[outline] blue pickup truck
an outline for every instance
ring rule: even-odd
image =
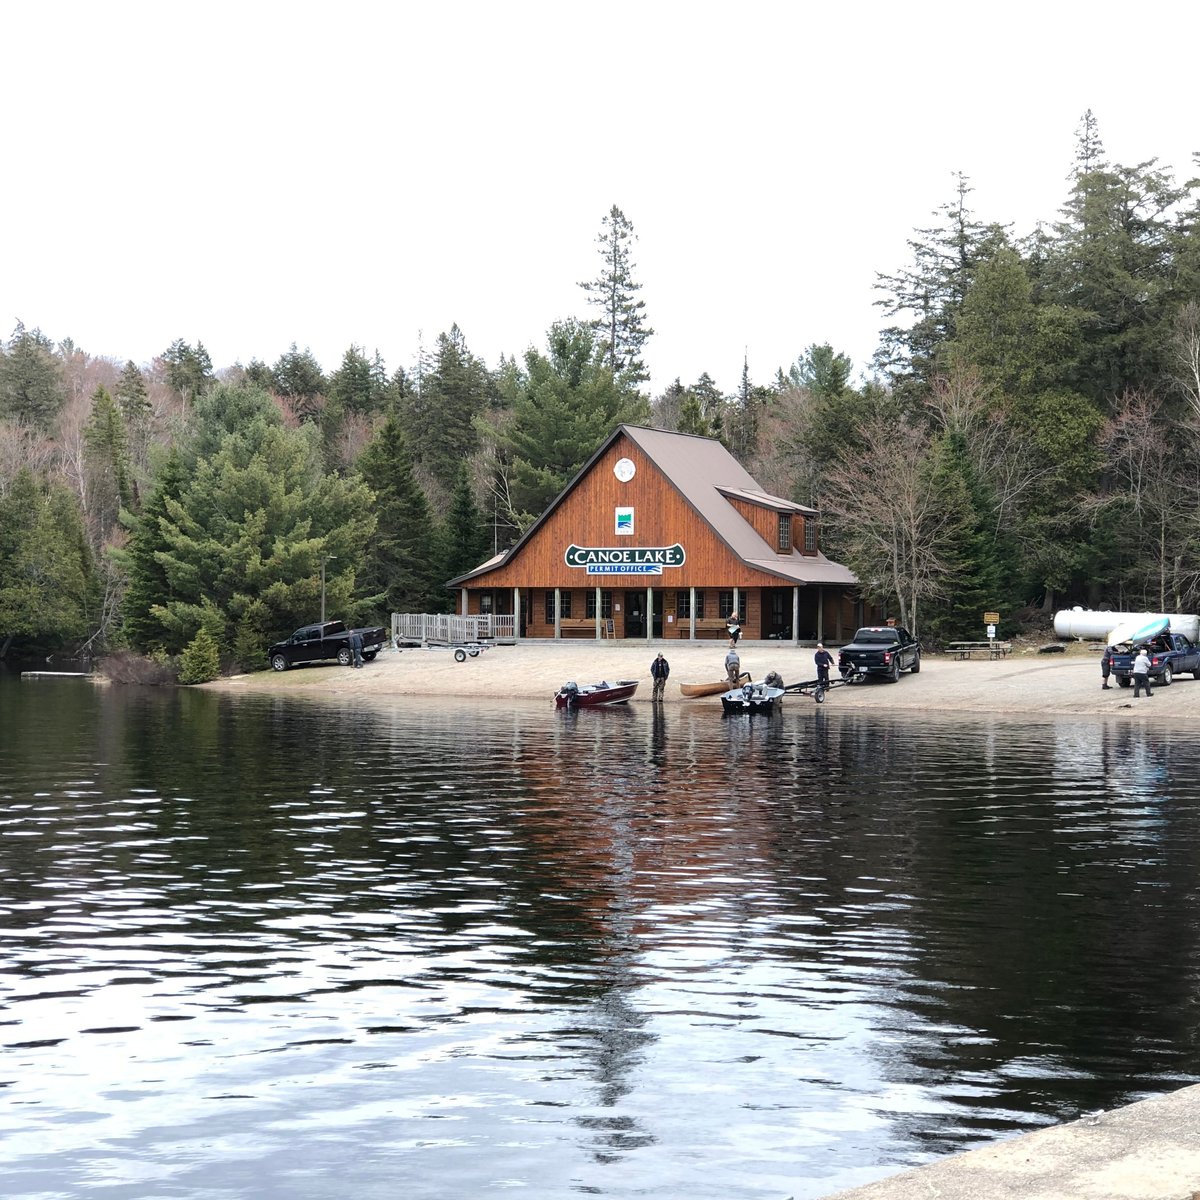
[[[1165,629],[1141,644],[1147,645],[1151,665],[1150,676],[1154,681],[1163,686],[1169,685],[1176,674],[1191,673],[1195,679],[1200,679],[1200,648],[1184,635],[1170,632]],[[1137,652],[1137,647],[1124,646],[1112,658],[1112,672],[1121,688],[1130,686],[1133,662]]]

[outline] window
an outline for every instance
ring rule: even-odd
[[[548,589],[545,593],[545,623],[552,626],[555,622],[555,592]],[[566,619],[571,617],[571,592],[565,590],[561,595],[561,616]]]
[[[493,612],[493,596],[491,592],[481,592],[479,599],[480,601],[480,614],[489,615]]]
[[[721,591],[719,594],[719,611],[718,615],[722,619],[729,617],[734,611],[732,591]]]
[[[804,548],[806,553],[816,553],[817,549],[817,521],[815,516],[810,517],[806,517],[804,521]]]
[[[777,547],[780,552],[790,552],[792,548],[792,519],[790,514],[779,513],[778,518],[778,534]]]
[[[601,619],[612,618],[612,591],[603,590],[601,594]],[[589,589],[586,595],[585,614],[588,619],[596,619],[596,593],[594,589]]]
[[[686,620],[691,618],[691,593],[687,590],[681,590],[676,593],[676,610],[679,621]],[[704,595],[703,591],[696,592],[695,615],[696,619],[704,619]]]

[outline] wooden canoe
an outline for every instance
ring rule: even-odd
[[[697,698],[720,694],[730,690],[731,684],[727,677],[717,682],[702,684],[680,684],[681,695],[686,698]],[[739,677],[739,681],[750,679],[749,672],[743,672]]]

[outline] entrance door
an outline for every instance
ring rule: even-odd
[[[792,636],[792,589],[773,589],[764,589],[765,628],[764,633],[767,638],[789,640]]]
[[[624,595],[624,605],[625,613],[624,630],[626,638],[646,638],[646,595],[645,590],[638,590],[625,590]]]

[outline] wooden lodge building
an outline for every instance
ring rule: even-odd
[[[721,443],[712,439],[623,424],[619,426],[529,530],[508,550],[447,584],[460,590],[460,614],[515,614],[515,634],[528,638],[708,639],[726,637],[726,618],[736,611],[746,639],[778,639],[793,642],[844,641],[865,616],[852,572],[821,554],[817,510],[765,493]]]

